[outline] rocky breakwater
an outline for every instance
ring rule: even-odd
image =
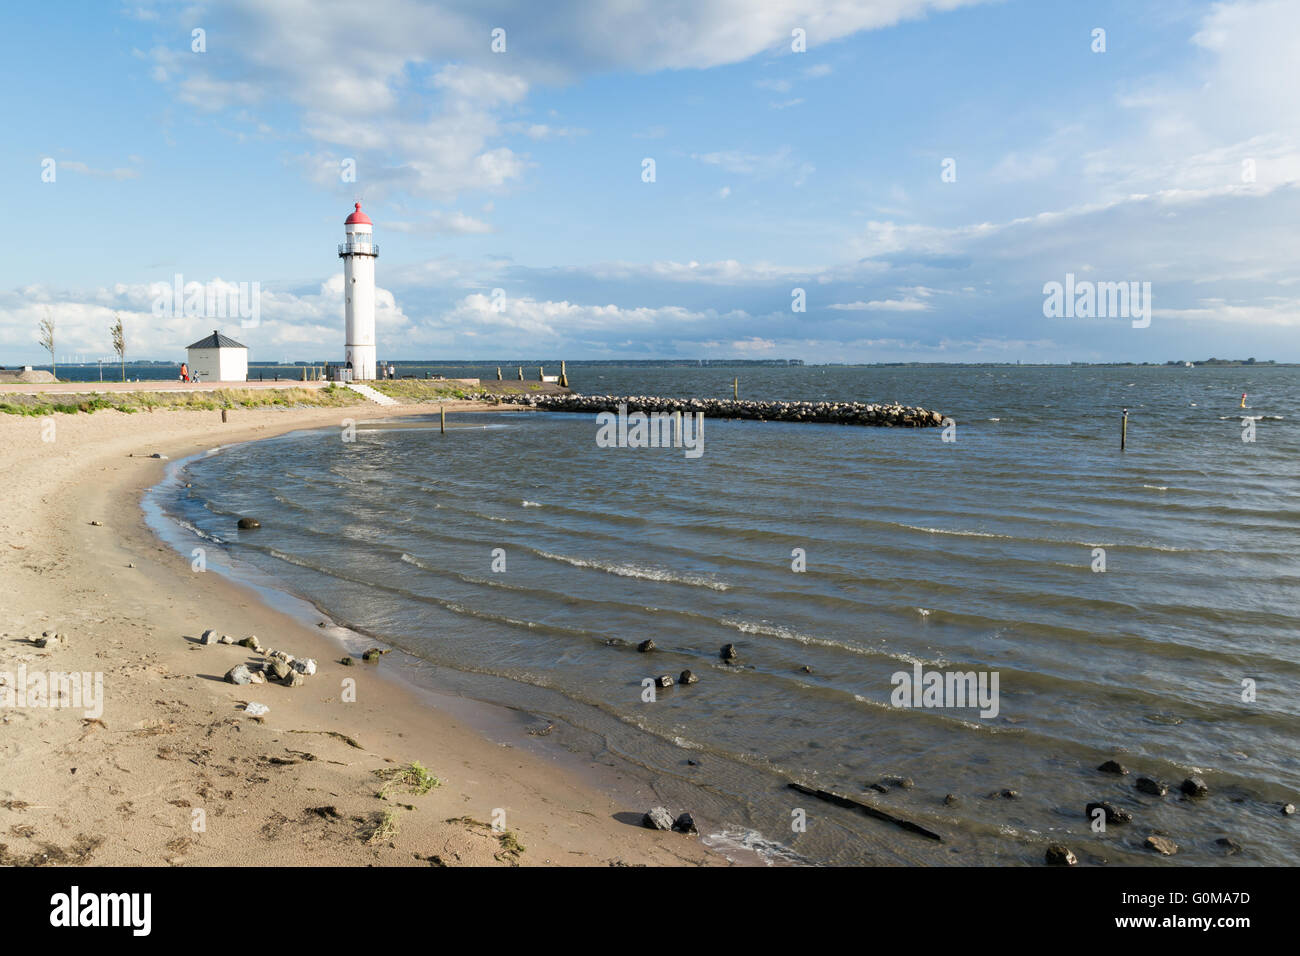
[[[888,427],[936,427],[944,424],[945,418],[940,412],[893,403],[887,404],[843,402],[771,401],[690,398],[684,399],[644,396],[570,395],[524,395],[496,396],[497,401],[549,411],[585,413],[616,412],[624,405],[627,412],[702,414],[707,417],[769,421],[803,422]]]

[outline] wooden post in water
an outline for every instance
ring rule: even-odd
[[[445,405],[440,406],[440,433],[445,434]]]
[[[501,368],[497,366],[496,372],[496,376],[498,381],[502,381],[502,375]]]
[[[733,379],[733,399],[738,400],[738,376]]]
[[[563,359],[562,362],[559,384],[563,389],[568,387],[566,363]]]
[[[1121,435],[1121,451],[1125,451],[1126,445],[1128,411],[1125,407],[1122,414]]]

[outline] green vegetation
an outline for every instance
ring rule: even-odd
[[[237,388],[190,392],[169,391],[156,393],[152,391],[74,394],[9,394],[0,403],[0,412],[19,415],[44,416],[60,413],[68,414],[113,409],[126,413],[159,409],[170,410],[216,410],[224,408],[300,407],[337,407],[363,404],[367,401],[351,389],[341,388],[332,383],[322,388],[245,389]]]
[[[398,811],[394,809],[386,809],[379,818],[374,828],[366,840],[367,844],[372,845],[393,838],[398,832]]]
[[[413,762],[402,767],[379,769],[373,773],[385,781],[377,795],[382,799],[387,799],[388,793],[397,788],[404,788],[407,792],[422,796],[435,787],[440,786],[440,781],[418,762]]]
[[[556,386],[533,381],[508,380],[504,381],[485,380],[478,386],[470,386],[460,382],[432,379],[400,379],[396,380],[379,380],[366,383],[377,391],[404,403],[419,403],[452,400],[490,400],[499,395],[512,395],[543,392],[550,393],[567,391]]]
[[[407,379],[379,380],[366,383],[380,393],[404,403],[432,402],[449,399],[467,400],[481,398],[484,394],[482,390],[457,382],[437,380]]]

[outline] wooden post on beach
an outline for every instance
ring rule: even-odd
[[[221,417],[222,423],[227,423],[227,409],[223,407],[221,410]]]
[[[563,389],[568,387],[566,362],[562,360],[562,363],[559,384]]]
[[[1121,451],[1124,451],[1126,447],[1127,426],[1128,412],[1127,408],[1125,408],[1122,413],[1121,436]]]
[[[445,434],[445,404],[440,407],[440,433]]]
[[[738,376],[733,379],[733,399],[738,400]]]
[[[502,375],[501,368],[497,366],[496,372],[496,376],[498,381],[502,381]]]
[[[522,365],[518,369],[518,381],[524,381],[524,376],[522,370]]]
[[[544,368],[541,366],[539,366],[539,377],[538,381],[540,382],[544,380]]]

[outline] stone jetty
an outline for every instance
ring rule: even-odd
[[[537,395],[495,395],[496,401],[550,411],[584,413],[615,412],[624,404],[628,412],[702,414],[706,417],[768,421],[782,421],[889,427],[940,427],[946,418],[939,412],[904,405],[845,402],[769,401],[695,398],[683,399],[646,396],[630,396],[563,394]]]

